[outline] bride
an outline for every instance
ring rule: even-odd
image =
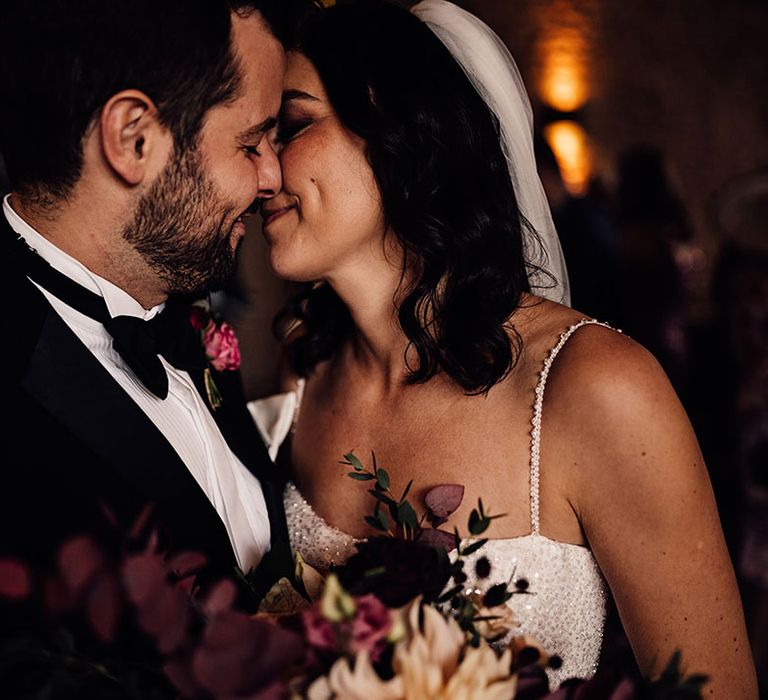
[[[564,658],[561,670],[551,672],[554,685],[571,676],[590,677],[598,661],[608,588],[613,595],[641,670],[651,675],[679,648],[687,672],[708,672],[714,698],[756,698],[754,675],[738,592],[702,456],[682,407],[656,361],[631,339],[569,308],[567,278],[551,217],[534,167],[530,107],[514,63],[498,38],[476,18],[444,0],[424,0],[410,12],[387,3],[371,1],[335,6],[306,24],[289,58],[279,136],[284,188],[262,210],[271,263],[278,276],[308,284],[282,315],[282,327],[289,365],[283,394],[250,405],[272,453],[290,466],[285,502],[292,543],[313,566],[326,569],[351,555],[356,541],[370,534],[362,518],[370,511],[370,497],[347,478],[340,456],[353,449],[361,458],[374,450],[379,464],[388,468],[395,493],[412,478],[423,491],[438,483],[463,483],[465,500],[446,527],[462,527],[479,496],[491,512],[508,514],[494,523],[485,550],[500,581],[514,574],[529,579],[534,594],[510,600],[522,630]]]

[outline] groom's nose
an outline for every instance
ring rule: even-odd
[[[258,166],[259,188],[257,197],[263,199],[270,198],[276,195],[282,187],[282,174],[279,160],[270,139],[264,139],[262,151],[258,160]]]

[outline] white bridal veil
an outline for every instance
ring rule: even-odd
[[[570,290],[564,258],[547,199],[539,178],[534,154],[532,109],[522,79],[512,56],[498,36],[478,18],[446,0],[422,0],[410,10],[428,26],[449,50],[456,61],[462,68],[481,97],[499,121],[502,149],[506,159],[519,209],[538,234],[541,246],[529,238],[524,238],[526,258],[547,272],[531,272],[529,277],[533,292],[538,295],[565,304],[570,304]]]

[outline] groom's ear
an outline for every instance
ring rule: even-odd
[[[139,90],[124,90],[111,97],[102,109],[99,120],[100,143],[103,156],[115,174],[129,185],[138,185],[146,180],[151,179],[165,167],[173,146],[173,140],[170,131],[160,123],[156,106],[150,98]]]

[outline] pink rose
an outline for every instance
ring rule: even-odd
[[[334,651],[337,649],[337,635],[333,623],[323,617],[319,610],[317,605],[302,611],[302,619],[306,633],[306,639],[309,645],[319,650]]]
[[[241,360],[237,338],[231,326],[226,322],[217,327],[212,321],[205,329],[203,341],[207,357],[217,371],[236,370],[240,367]]]
[[[367,651],[372,661],[376,662],[386,646],[386,639],[391,629],[392,621],[389,609],[374,595],[369,594],[356,598],[356,609],[355,616],[352,622],[352,647],[351,652],[356,654],[361,651]]]

